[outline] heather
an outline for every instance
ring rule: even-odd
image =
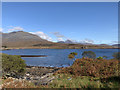
[[[80,59],[76,59],[72,66],[64,68],[63,68],[55,73],[55,76],[57,76],[57,79],[54,80],[50,85],[50,86],[56,88],[54,87],[59,88],[120,88],[120,72],[119,68],[120,62],[119,60],[115,60],[115,59],[108,60],[101,58],[94,59],[90,58],[84,58],[84,57]]]
[[[65,73],[70,74],[76,76],[87,76],[98,77],[105,78],[115,76],[119,76],[120,71],[119,69],[120,61],[118,60],[110,59],[112,60],[98,59],[86,58],[82,58],[80,59],[76,59],[72,66],[64,68],[56,73]]]

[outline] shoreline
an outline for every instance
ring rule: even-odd
[[[26,68],[42,68],[55,69],[60,69],[65,67],[51,67],[39,66],[32,66],[26,65]]]
[[[35,66],[26,66],[26,72],[23,78],[34,83],[36,85],[46,85],[50,83],[51,81],[55,79],[55,77],[53,75],[55,72],[63,68],[55,67],[49,67]]]
[[[5,50],[9,50],[20,49],[84,49],[82,48],[39,48],[33,47],[35,48],[31,47],[33,48],[29,47],[25,48],[27,47],[25,47],[21,47],[23,48],[4,48],[0,49],[1,51]],[[102,47],[98,48],[83,48],[86,49],[120,49],[120,47],[108,47],[110,48],[106,47]]]

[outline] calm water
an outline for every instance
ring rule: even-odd
[[[81,58],[82,56],[81,54],[85,51],[91,51],[95,52],[97,57],[100,56],[107,56],[108,58],[109,59],[114,58],[112,56],[114,52],[118,52],[118,49],[16,49],[12,50],[6,50],[1,52],[4,53],[12,55],[46,55],[49,57],[22,57],[24,58],[21,58],[25,60],[27,65],[38,66],[44,66],[49,67],[47,66],[56,67],[62,67],[60,66],[66,67],[72,64],[73,62],[72,60],[68,59],[68,54],[72,52],[76,52],[79,54],[75,57],[77,58]]]

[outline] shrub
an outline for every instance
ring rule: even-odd
[[[78,54],[75,52],[73,52],[69,54],[68,57],[68,58],[72,59],[76,57],[75,56]]]
[[[7,48],[7,46],[2,46],[3,48]]]
[[[85,76],[100,77],[105,78],[113,76],[118,76],[118,75],[120,72],[119,68],[120,62],[120,61],[116,60],[108,60],[102,59],[104,60],[93,59],[87,58],[83,59],[84,58],[80,59],[76,59],[72,66],[64,68],[58,71],[57,73],[65,73],[70,74],[76,76]]]
[[[96,58],[96,54],[94,52],[90,51],[84,51],[82,54],[83,57],[91,58],[95,59]]]
[[[114,59],[116,59],[120,60],[120,52],[117,52],[113,54]]]
[[[109,58],[107,56],[103,56],[104,60],[105,59]]]
[[[12,55],[2,54],[2,68],[3,76],[7,77],[5,76],[19,77],[23,75],[24,75],[25,71],[25,69],[26,65],[24,59],[23,61],[19,55]]]
[[[102,57],[97,57],[98,60],[99,58],[99,60],[104,58]]]
[[[73,52],[69,54],[77,55],[77,53],[75,52]]]
[[[70,55],[69,53],[68,58],[71,59],[75,58],[75,56],[71,54]]]

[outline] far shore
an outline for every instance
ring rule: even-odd
[[[7,47],[9,48],[4,48],[0,49],[1,50],[6,50],[19,49],[120,49],[120,47],[86,47],[88,48],[75,47],[69,48],[71,47],[65,48],[67,47],[58,47],[54,48],[48,47],[50,48],[46,47]]]

